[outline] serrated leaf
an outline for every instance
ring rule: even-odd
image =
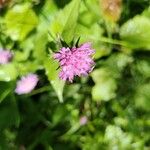
[[[70,8],[70,12],[68,12],[68,16],[67,20],[63,29],[62,36],[63,37],[65,41],[70,42],[71,42],[72,39],[74,35],[75,30],[77,23],[77,21],[79,13],[80,0],[74,0],[70,6],[71,10]]]
[[[120,35],[123,40],[128,43],[129,46],[134,49],[137,48],[143,48],[150,49],[150,19],[144,16],[137,16],[132,19],[128,20],[125,24],[123,24],[120,30]]]
[[[46,58],[45,62],[44,63],[45,68],[46,72],[46,76],[47,75],[49,80],[55,91],[58,97],[60,102],[63,102],[63,90],[65,82],[59,79],[58,72],[59,74],[59,70],[57,70],[58,66],[58,64],[54,59],[50,58]]]
[[[52,22],[52,24],[50,26],[50,30],[54,36],[58,35],[58,34],[62,35],[63,39],[68,43],[71,42],[74,35],[75,30],[77,23],[77,22],[79,11],[80,1],[82,0],[73,0],[72,2],[67,5],[64,9],[59,12]]]
[[[33,10],[32,10],[28,4],[24,4],[26,5],[17,5],[13,7],[13,8],[8,11],[5,17],[6,31],[7,34],[14,40],[23,40],[27,35],[27,34],[35,28],[38,22],[38,19],[36,15]]]

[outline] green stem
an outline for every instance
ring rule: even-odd
[[[105,19],[104,21],[105,25],[107,34],[108,35],[108,39],[112,39],[112,34],[110,29],[108,25],[109,25],[107,21]],[[111,43],[109,43],[109,48],[111,48]]]
[[[30,96],[34,95],[48,91],[49,91],[51,86],[45,86],[43,87],[33,91],[29,94],[26,96]]]
[[[125,47],[129,47],[130,46],[126,43],[125,42],[114,39],[110,38],[102,37],[100,39],[101,42],[104,42],[112,44],[120,45]]]

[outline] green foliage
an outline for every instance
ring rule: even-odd
[[[4,100],[11,91],[11,88],[9,83],[1,82],[0,83],[1,83],[0,86],[0,103]]]
[[[14,64],[7,64],[3,66],[0,66],[0,81],[10,81],[16,79],[17,75],[17,71]]]
[[[93,100],[99,101],[103,100],[107,101],[115,97],[116,96],[115,91],[117,87],[116,84],[115,80],[111,77],[111,73],[109,72],[110,71],[104,68],[100,68],[102,69],[95,70],[92,74],[93,80],[94,80],[96,84],[93,88],[92,90],[92,94]]]
[[[68,18],[66,14],[65,17],[67,17],[67,20],[63,28],[62,35],[63,39],[67,42],[71,42],[72,39],[74,35],[75,30],[77,23],[79,13],[79,9],[80,3],[81,0],[76,0],[72,1],[72,3],[70,7],[72,9],[66,8],[68,14]]]
[[[58,65],[52,58],[48,58],[45,60],[44,67],[45,65],[46,75],[47,75],[49,80],[57,94],[60,102],[63,102],[63,93],[64,81],[60,81],[58,73],[59,70],[57,70],[58,66]]]
[[[149,117],[150,111],[150,38],[150,15],[149,0],[137,0],[123,1],[122,5],[115,4],[113,5],[109,4],[112,9],[114,6],[121,7],[122,13],[118,21],[108,22],[105,15],[102,11],[102,0],[19,0],[21,1],[13,0],[0,6],[0,49],[10,49],[13,54],[13,58],[8,64],[0,65],[0,150],[98,150],[150,150],[150,121]],[[96,52],[93,57],[95,64],[94,70],[86,77],[76,77],[72,83],[62,81],[59,77],[60,69],[58,63],[53,57],[54,52],[58,52],[62,46],[61,40],[69,44],[72,40],[76,41],[80,37],[79,45],[85,42],[91,42],[93,48]],[[15,90],[17,81],[23,76],[33,72],[38,75],[39,81],[36,87],[31,93],[22,95],[16,95]],[[106,14],[111,15],[116,16],[113,14]]]
[[[15,6],[6,13],[8,14],[6,14],[4,22],[6,23],[6,33],[14,40],[23,40],[27,35],[30,31],[32,31],[37,24],[38,22],[38,20],[35,14],[32,9],[31,9],[29,4],[24,4],[26,5],[17,5]]]
[[[126,22],[122,27],[120,33],[121,38],[127,42],[128,42],[129,46],[132,48],[143,48],[150,49],[150,29],[149,31],[150,27],[150,19],[146,17],[142,16],[137,16],[132,19]]]
[[[58,13],[54,19],[54,20],[50,26],[50,28],[51,32],[55,35],[60,34],[66,42],[71,42],[73,37],[74,37],[74,34],[77,23],[78,17],[79,12],[80,0],[74,0],[63,9],[65,10],[60,10],[60,12]]]
[[[145,85],[140,85],[137,89],[135,96],[135,104],[138,108],[143,109],[149,111],[150,101],[149,102],[150,96],[149,92],[150,86],[150,84],[143,84]]]
[[[106,141],[110,142],[109,143],[109,149],[116,149],[116,148],[121,150],[126,149],[130,149],[133,147],[131,146],[132,136],[130,135],[128,135],[122,131],[119,127],[110,125],[111,126],[107,126],[105,136]]]

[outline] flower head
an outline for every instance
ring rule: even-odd
[[[80,46],[81,47],[77,47],[69,48],[70,47],[64,48],[66,47],[61,48],[59,52],[54,54],[54,59],[57,59],[59,62],[61,70],[59,74],[59,77],[63,80],[70,80],[68,81],[72,82],[74,77],[77,76],[85,76],[92,71],[94,64],[95,64],[92,58],[92,56],[95,52],[92,48],[91,50],[91,45],[90,43],[86,43]]]
[[[38,80],[39,80],[37,75],[35,74],[28,74],[27,76],[23,76],[17,83],[17,88],[16,86],[15,92],[20,95],[22,94],[26,94],[31,92],[35,87],[37,84]]]
[[[7,64],[12,58],[13,54],[8,50],[6,50],[0,49],[0,64]]]
[[[88,119],[86,116],[83,116],[81,117],[79,123],[80,121],[80,125],[85,125],[87,123]]]

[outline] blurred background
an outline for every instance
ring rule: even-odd
[[[150,150],[150,0],[0,0],[0,150]],[[80,38],[79,44],[86,42],[91,42],[93,48],[96,52],[94,56],[95,67],[88,77],[76,77],[72,83],[64,82],[59,79],[58,74],[59,71],[57,62],[51,57],[53,52],[57,51],[61,48],[60,37],[67,43]],[[17,94],[15,90],[18,81],[29,73],[33,73],[38,75],[39,80],[35,88],[29,94]],[[11,54],[11,58],[7,63],[3,63],[4,57],[1,53],[8,50]]]

